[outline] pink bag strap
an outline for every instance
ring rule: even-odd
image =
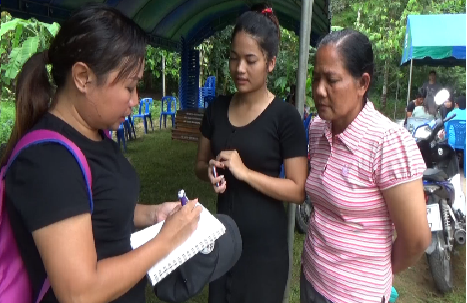
[[[62,135],[56,132],[48,130],[36,130],[25,135],[16,145],[6,165],[0,170],[0,181],[4,184],[4,178],[8,169],[23,149],[36,144],[47,143],[51,142],[60,144],[66,147],[75,158],[81,168],[86,184],[90,207],[92,214],[93,208],[93,203],[91,186],[92,184],[92,178],[91,171],[85,156],[81,151],[79,147],[70,140]],[[42,286],[37,299],[34,303],[39,303],[43,298],[51,286],[47,277]],[[3,199],[0,198],[0,209],[2,209]]]

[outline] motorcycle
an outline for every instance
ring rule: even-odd
[[[305,199],[303,203],[296,206],[295,216],[296,226],[299,233],[304,234],[307,232],[309,223],[310,216],[313,209],[311,201],[307,193],[305,193]],[[308,127],[312,118],[312,116],[308,122],[309,123],[304,123],[305,130],[308,132]],[[308,153],[308,170],[307,174],[308,176],[310,165],[310,156]],[[308,140],[308,135],[307,137],[307,142]]]
[[[465,245],[466,241],[465,199],[461,193],[460,182],[460,172],[458,159],[455,150],[443,139],[438,136],[439,132],[444,129],[444,124],[455,116],[444,119],[439,119],[418,126],[413,133],[427,168],[422,177],[425,199],[427,207],[427,218],[432,234],[432,242],[425,252],[427,256],[428,264],[435,284],[439,291],[443,294],[452,290],[454,280],[451,256],[454,251],[454,244]],[[449,97],[449,93],[443,90],[434,98],[438,108]],[[459,182],[459,187],[452,182],[456,177]],[[456,199],[459,204],[455,205]]]

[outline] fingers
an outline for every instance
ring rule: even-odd
[[[220,161],[225,160],[229,160],[234,152],[232,151],[222,151],[216,158],[216,160]]]
[[[198,199],[196,198],[197,199],[189,200],[185,206],[185,209],[190,210],[192,210],[198,202]]]
[[[220,152],[218,156],[217,155],[216,160],[221,161],[219,162],[223,163],[223,160],[229,160],[231,159],[233,155],[238,154],[236,150],[232,150],[230,151],[224,151]]]
[[[226,182],[224,179],[223,181],[219,183],[221,184],[219,186],[215,186],[214,184],[214,191],[219,194],[220,192],[221,194],[225,192],[226,188]]]
[[[177,205],[179,206],[174,207],[170,213],[169,216],[171,216],[176,213],[181,209],[182,205]]]
[[[199,217],[203,209],[203,206],[202,205],[198,205],[194,207],[192,211],[192,213],[194,217],[195,218]]]
[[[223,163],[222,163],[216,159],[211,159],[209,162],[209,170],[212,175],[212,166],[215,166],[219,168],[223,168],[224,167]]]
[[[218,183],[220,184],[225,180],[224,175],[222,175],[217,177],[211,176],[210,179],[212,185],[216,185]]]

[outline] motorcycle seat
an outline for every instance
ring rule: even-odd
[[[436,168],[428,168],[430,169],[426,169],[423,173],[423,179],[425,180],[437,182],[445,181],[449,178],[447,174],[441,170]]]

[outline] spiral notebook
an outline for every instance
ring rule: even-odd
[[[200,215],[198,226],[194,233],[182,244],[175,249],[166,257],[149,269],[147,275],[152,285],[153,286],[167,276],[174,270],[209,245],[213,243],[221,236],[225,233],[225,226],[204,207]],[[132,234],[130,238],[130,243],[132,248],[135,249],[154,238],[160,231],[164,221],[163,221]]]

